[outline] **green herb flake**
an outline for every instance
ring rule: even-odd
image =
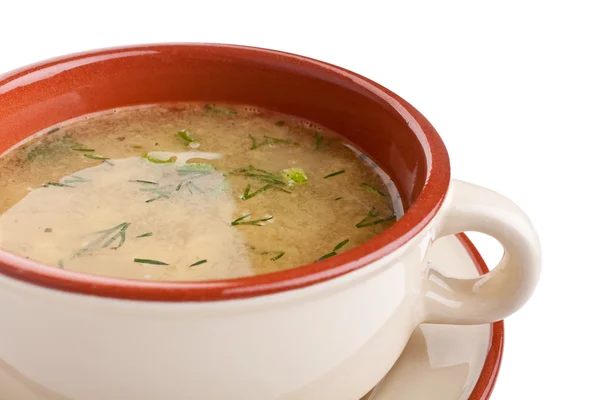
[[[49,134],[48,135],[56,132],[60,130],[60,127],[56,127],[54,128],[53,128],[47,131],[45,134]]]
[[[387,196],[384,193],[378,189],[366,183],[362,183],[361,182],[360,187],[368,191],[378,194],[383,197]]]
[[[241,225],[243,225],[264,226],[264,222],[268,221],[274,218],[271,216],[266,218],[255,220],[243,221],[251,216],[248,214],[234,220],[231,224],[232,226]]]
[[[197,266],[203,264],[207,262],[207,259],[202,259],[204,260],[200,260],[190,265],[189,267],[192,267]]]
[[[188,145],[193,142],[195,142],[195,139],[191,137],[188,130],[186,129],[182,129],[184,130],[181,130],[176,133],[176,137],[186,145]]]
[[[81,152],[94,152],[95,150],[96,149],[82,148],[74,148],[71,150]]]
[[[339,197],[335,198],[335,202],[336,201],[343,199],[343,197]]]
[[[148,232],[143,234],[142,234],[138,236],[135,237],[137,238],[143,238],[152,236],[153,234],[152,232]]]
[[[281,252],[279,253],[270,259],[271,261],[275,261],[279,259],[285,255],[285,252]]]
[[[282,175],[285,181],[290,185],[294,185],[294,184],[307,182],[308,180],[307,176],[301,168],[290,168],[282,170]]]
[[[345,239],[345,240],[339,243],[334,247],[333,251],[336,252],[342,248],[345,245],[349,242],[349,239]]]
[[[153,181],[143,180],[130,180],[130,182],[137,183],[149,184],[154,185],[158,185],[158,183]]]
[[[205,107],[206,110],[211,111],[217,113],[232,115],[236,115],[237,113],[236,111],[224,108],[218,107],[217,107],[213,104],[206,104]]]
[[[71,183],[75,183],[90,182],[90,180],[88,179],[73,175],[71,175],[70,178],[66,179],[65,179],[64,183],[67,184]]]
[[[64,269],[64,262],[61,258],[61,260],[58,260],[57,264],[59,268]]]
[[[166,266],[170,264],[161,261],[149,259],[135,258],[134,257],[134,262],[139,263],[146,264],[157,265]]]
[[[167,159],[163,159],[149,154],[146,154],[141,157],[152,163],[157,164],[168,164],[173,163],[176,161],[177,157],[175,156],[171,156],[171,157]]]
[[[275,121],[274,125],[280,127],[284,126],[285,125],[285,121],[281,120],[280,120],[276,122]]]
[[[324,138],[324,136],[319,134],[320,133],[315,132],[314,136],[315,140],[315,147],[313,151],[317,151],[325,147]]]
[[[327,179],[341,174],[345,173],[345,170],[341,170],[333,173],[331,173],[323,177],[323,179]]]

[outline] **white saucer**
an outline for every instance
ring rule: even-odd
[[[497,375],[501,359],[503,339],[503,326],[500,322],[492,325],[459,326],[423,325],[415,331],[397,363],[379,385],[360,400],[488,400]],[[428,256],[432,264],[449,275],[465,278],[475,276],[487,269],[476,250],[464,235],[439,239],[433,246]],[[26,378],[16,370],[0,360],[0,400],[70,400]]]
[[[463,326],[437,325],[423,325],[414,332],[400,358],[385,378],[361,400],[484,400],[489,398],[498,372],[502,352],[503,334],[503,326],[501,322],[491,325]],[[449,275],[460,278],[474,277],[487,270],[481,258],[474,247],[464,235],[443,238],[435,242],[428,257],[431,263]]]

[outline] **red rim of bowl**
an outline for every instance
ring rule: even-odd
[[[152,301],[215,301],[260,296],[304,287],[332,279],[363,267],[397,250],[420,232],[435,216],[446,195],[450,179],[450,167],[447,151],[439,135],[427,119],[406,101],[391,91],[365,77],[337,66],[310,58],[289,53],[245,46],[206,44],[160,44],[162,45],[132,46],[93,51],[60,57],[23,68],[0,76],[0,88],[13,79],[48,66],[66,62],[72,63],[92,56],[114,54],[133,49],[167,49],[173,46],[213,46],[255,53],[256,57],[285,59],[291,63],[306,65],[319,70],[324,74],[350,79],[362,88],[383,99],[402,115],[409,114],[416,122],[413,131],[421,144],[427,161],[426,180],[420,194],[403,216],[384,232],[367,242],[337,256],[319,262],[281,271],[260,275],[223,280],[192,282],[163,282],[119,279],[75,272],[52,267],[0,250],[0,273],[9,277],[37,285],[63,291],[113,298]]]

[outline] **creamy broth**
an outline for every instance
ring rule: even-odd
[[[397,196],[367,162],[341,137],[311,123],[288,116],[250,107],[226,105],[181,104],[177,105],[157,105],[116,110],[78,120],[46,132],[0,157],[0,248],[55,267],[94,274],[132,279],[186,281],[232,278],[265,273],[291,268],[334,256],[363,243],[387,229],[399,215]]]

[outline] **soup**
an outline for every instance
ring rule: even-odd
[[[390,180],[369,160],[341,137],[309,122],[285,115],[244,106],[201,104],[175,104],[126,108],[86,117],[48,130],[0,157],[0,248],[57,268],[128,279],[187,281],[222,279],[261,274],[295,267],[332,257],[367,241],[385,230],[401,213],[399,197]]]

